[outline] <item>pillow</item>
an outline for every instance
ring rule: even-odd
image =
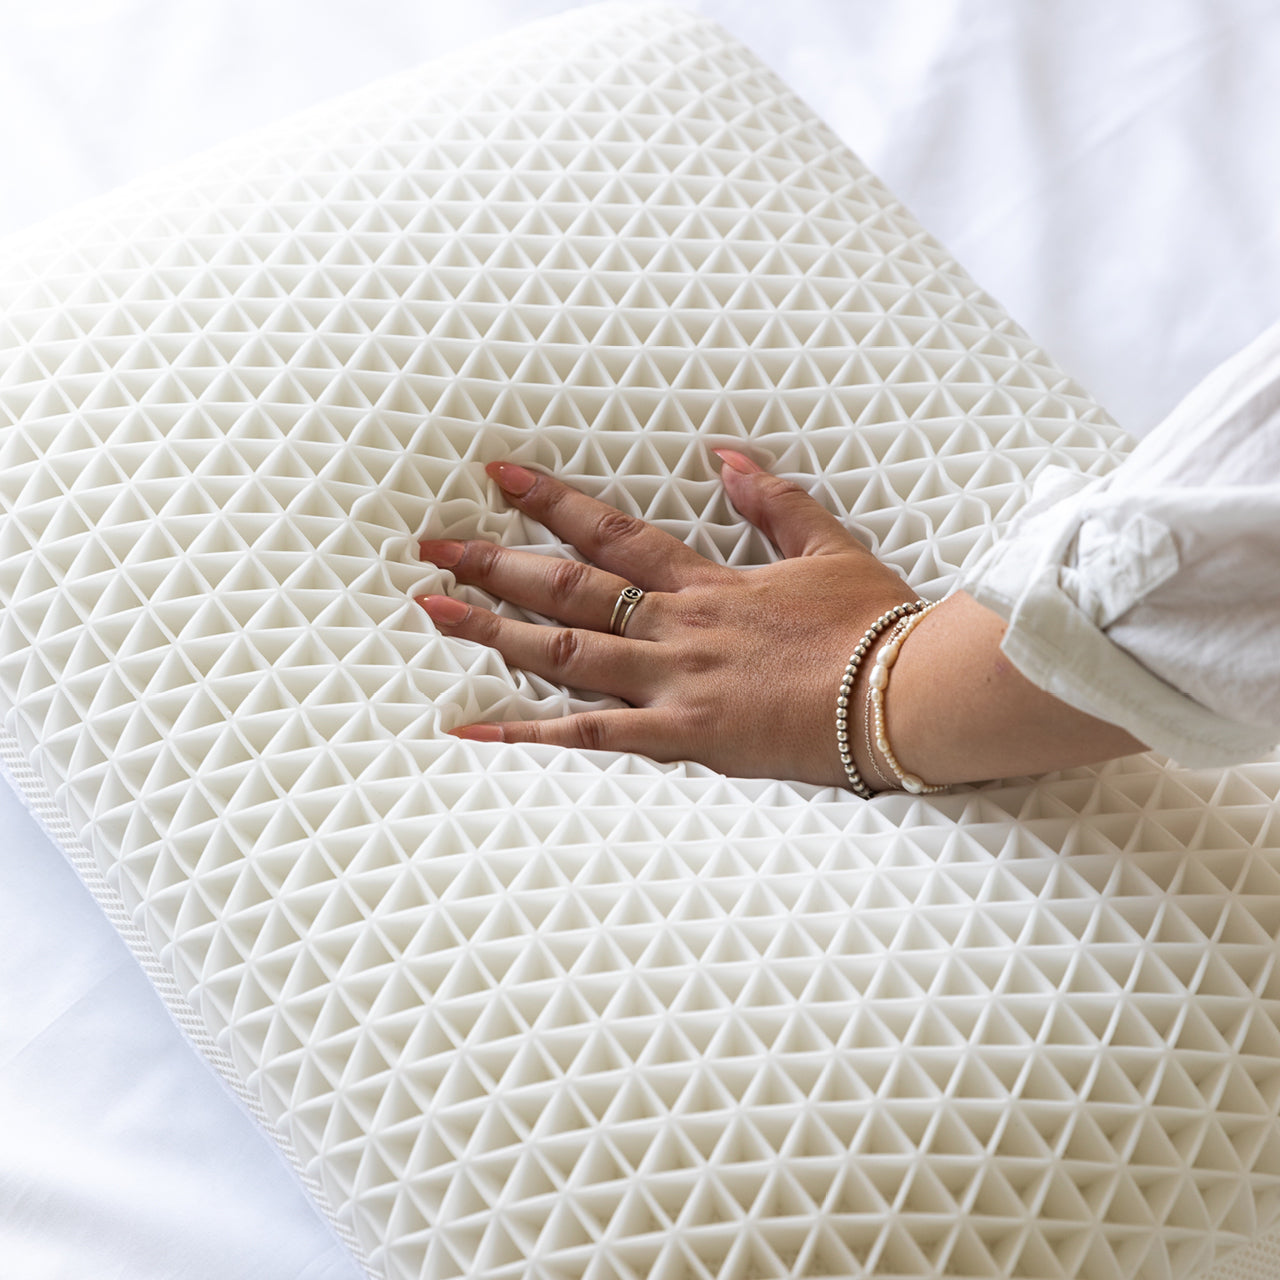
[[[1124,437],[781,83],[721,30],[673,8],[608,6],[572,14],[316,110],[87,207],[7,245],[0,268],[0,683],[4,758],[203,1048],[271,1129],[370,1273],[389,1278],[699,1276],[1190,1277],[1280,1218],[1277,763],[1190,773],[1151,757],[932,796],[876,799],[629,757],[455,741],[442,731],[472,719],[559,714],[598,700],[506,668],[496,654],[438,634],[410,597],[453,581],[415,557],[419,536],[481,536],[565,554],[495,498],[481,464],[501,455],[551,469],[735,566],[774,554],[725,504],[708,449],[744,447],[824,498],[922,593],[937,595],[997,535],[1045,464],[1104,471],[1124,452]]]

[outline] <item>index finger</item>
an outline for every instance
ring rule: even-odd
[[[487,464],[485,469],[512,503],[580,551],[589,561],[647,590],[672,592],[690,584],[720,576],[719,568],[674,537],[640,519],[587,496],[549,475],[536,473],[513,463],[499,461]]]

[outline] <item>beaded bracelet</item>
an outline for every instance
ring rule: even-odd
[[[917,624],[941,602],[936,601],[914,611],[879,650],[869,678],[866,713],[868,721],[874,720],[874,736],[876,745],[903,789],[911,794],[930,794],[947,790],[947,785],[925,783],[921,778],[904,770],[894,754],[888,738],[885,713],[885,700],[890,674],[903,644]]]
[[[916,613],[928,607],[923,600],[901,604],[881,615],[865,632],[845,667],[837,700],[836,719],[837,741],[841,760],[850,788],[863,799],[871,799],[875,794],[862,778],[853,760],[848,731],[848,709],[849,699],[862,661],[878,636],[887,628],[906,616]]]

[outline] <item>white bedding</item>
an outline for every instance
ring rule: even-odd
[[[1266,73],[1280,47],[1280,18],[1264,5],[1088,4],[852,4],[830,1],[775,7],[702,3],[794,83],[1012,313],[1134,431],[1147,430],[1200,375],[1272,320],[1280,258],[1276,218],[1280,139],[1258,134],[1280,97]],[[0,1256],[6,1277],[351,1277],[359,1272],[304,1199],[283,1163],[181,1038],[109,926],[9,790],[0,792],[4,889],[0,905]],[[3,9],[4,184],[0,185],[0,230],[12,229],[187,150],[564,4],[196,5],[54,3]]]

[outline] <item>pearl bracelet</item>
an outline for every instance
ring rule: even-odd
[[[857,674],[863,659],[879,635],[887,628],[905,617],[919,612],[929,607],[923,600],[901,604],[881,615],[865,632],[845,667],[837,700],[836,719],[837,742],[841,760],[850,788],[863,799],[871,799],[875,794],[862,778],[854,762],[848,733],[848,705]]]
[[[873,707],[869,683],[865,704],[863,722],[864,741],[871,766],[878,779],[889,789],[899,788],[900,784],[897,779],[886,775],[877,761],[873,737]],[[896,624],[883,643],[892,644],[899,640],[910,619],[910,614]]]
[[[919,622],[941,602],[937,601],[913,611],[877,653],[874,666],[869,677],[866,713],[868,722],[874,721],[874,737],[876,745],[903,789],[911,794],[931,794],[946,790],[946,785],[925,783],[921,778],[904,770],[894,754],[888,738],[885,713],[885,699],[891,671],[896,661],[902,645]]]

